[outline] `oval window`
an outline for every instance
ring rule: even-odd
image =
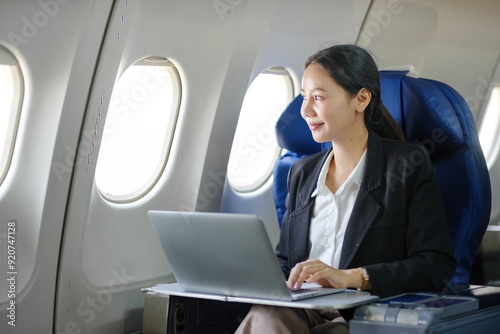
[[[19,121],[24,90],[24,84],[20,67],[14,56],[4,48],[0,47],[0,185],[3,181],[9,168],[14,148],[15,140]]]
[[[228,179],[231,187],[237,191],[246,192],[255,190],[262,186],[272,173],[275,161],[279,156],[281,149],[276,142],[275,131],[275,124],[282,112],[291,101],[294,94],[293,81],[289,73],[281,67],[273,67],[258,75],[250,85],[244,98],[233,142],[228,165]]]
[[[485,109],[479,132],[479,137],[481,146],[485,157],[488,162],[490,160],[495,150],[495,146],[497,142],[497,134],[499,129],[500,121],[500,85],[498,85],[493,87],[488,101]]]
[[[117,202],[131,202],[143,196],[154,186],[165,166],[167,160],[180,103],[181,91],[179,75],[172,63],[162,58],[146,58],[134,64],[125,71],[116,83],[113,89],[105,124],[96,169],[96,184],[101,194],[110,201]]]

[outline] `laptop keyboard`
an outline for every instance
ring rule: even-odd
[[[294,289],[290,289],[290,291],[292,294],[296,294],[310,292],[316,291],[319,289],[311,288],[303,288],[299,289],[293,288]]]

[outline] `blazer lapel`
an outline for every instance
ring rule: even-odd
[[[290,269],[297,263],[306,260],[309,254],[309,232],[310,224],[315,198],[311,196],[317,186],[317,181],[322,168],[331,150],[331,149],[324,151],[322,155],[318,156],[318,162],[311,175],[307,178],[307,182],[298,194],[301,203],[296,210],[291,213],[289,217],[289,233],[288,238],[289,242],[288,249],[288,258]]]
[[[339,266],[339,270],[348,268],[357,250],[368,230],[376,218],[381,209],[381,205],[377,201],[374,191],[381,186],[384,168],[383,154],[381,138],[375,132],[370,131],[367,153],[367,159],[360,188],[353,209],[345,234]]]

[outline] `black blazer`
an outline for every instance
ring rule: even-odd
[[[366,267],[372,286],[372,293],[382,297],[389,296],[416,290],[441,290],[448,284],[454,272],[456,265],[453,248],[441,202],[440,195],[432,166],[427,151],[422,147],[413,143],[396,141],[382,138],[370,130],[368,142],[366,161],[362,181],[345,234],[340,260],[339,269]],[[299,160],[291,167],[288,178],[288,195],[286,201],[287,210],[283,219],[280,240],[275,251],[283,271],[287,277],[295,264],[306,260],[310,251],[309,238],[309,229],[315,198],[310,197],[316,187],[318,176],[330,151],[325,151]]]

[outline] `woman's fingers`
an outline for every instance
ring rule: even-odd
[[[308,278],[307,282],[310,283],[315,283],[325,287],[335,287],[336,277],[339,272],[339,270],[337,270],[331,267],[326,266],[323,270],[319,270],[317,271]]]
[[[289,276],[288,283],[289,288],[293,288],[300,289],[303,282],[316,283],[323,285],[330,285],[325,277],[328,277],[330,271],[335,269],[329,266],[318,260],[307,260],[307,261],[299,263],[293,268]]]
[[[292,270],[289,276],[288,283],[288,288],[293,288],[300,289],[303,283],[304,282],[311,283],[315,283],[325,287],[344,288],[358,288],[362,287],[363,283],[361,275],[359,273],[359,268],[341,270],[333,268],[318,260],[307,260],[296,265]]]
[[[318,271],[311,275],[307,281],[309,283],[314,283],[319,284],[325,287],[343,288],[354,287],[361,287],[359,280],[361,280],[361,275],[359,275],[359,271],[357,269],[339,270],[332,267],[326,266],[327,268],[323,270]]]

